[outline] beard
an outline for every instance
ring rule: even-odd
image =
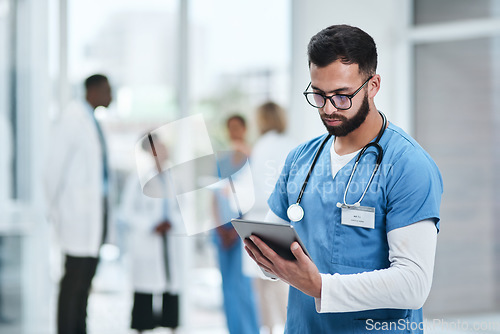
[[[358,128],[365,120],[368,114],[369,110],[368,96],[365,94],[362,104],[357,112],[353,117],[349,119],[342,115],[338,114],[334,114],[329,116],[325,115],[321,116],[322,121],[326,128],[329,133],[330,134],[337,137],[342,137],[347,135]],[[337,119],[342,121],[341,125],[335,126],[331,126],[326,123],[324,119]]]

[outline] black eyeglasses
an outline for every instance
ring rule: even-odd
[[[373,77],[372,75],[364,82],[362,86],[357,89],[354,93],[350,95],[338,94],[327,96],[323,94],[319,93],[311,92],[307,92],[307,91],[311,85],[311,81],[303,93],[306,98],[307,102],[312,106],[316,108],[323,108],[325,105],[328,98],[334,107],[339,110],[346,110],[352,107],[352,99]]]

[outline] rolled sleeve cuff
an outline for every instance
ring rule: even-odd
[[[322,281],[321,298],[314,298],[315,300],[316,311],[319,313],[324,313],[328,312],[331,307],[328,303],[329,298],[325,297],[329,295],[328,291],[331,289],[331,284],[328,282],[332,280],[331,279],[332,275],[328,274],[320,274],[321,276]]]

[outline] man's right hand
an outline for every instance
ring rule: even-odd
[[[164,235],[170,230],[172,226],[170,222],[168,221],[164,221],[160,223],[155,227],[155,233],[159,234],[160,235]]]

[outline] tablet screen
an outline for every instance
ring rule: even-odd
[[[257,236],[279,255],[285,259],[290,260],[295,260],[295,257],[290,249],[291,244],[295,241],[299,242],[305,253],[309,256],[306,249],[292,225],[288,224],[273,223],[267,222],[251,221],[239,219],[232,219],[232,223],[241,239],[243,240],[252,235]]]

